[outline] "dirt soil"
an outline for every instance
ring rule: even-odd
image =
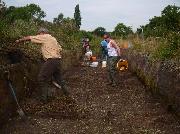
[[[50,100],[49,104],[43,104],[35,100],[34,97],[28,98],[23,102],[21,104],[28,117],[26,121],[23,120],[17,117],[9,120],[7,124],[0,130],[0,134],[180,134],[180,125],[177,119],[172,114],[167,112],[162,106],[157,99],[154,99],[137,77],[130,72],[121,72],[118,77],[119,83],[118,87],[113,88],[106,85],[107,81],[106,76],[106,69],[85,67],[76,67],[65,74],[65,76],[69,92],[71,93],[70,97],[65,97],[56,93],[56,97]]]

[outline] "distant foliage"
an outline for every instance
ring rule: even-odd
[[[100,27],[96,28],[93,32],[94,34],[101,37],[106,33],[106,29],[102,27]]]
[[[127,38],[129,34],[132,34],[133,32],[131,27],[129,26],[124,25],[126,24],[121,23],[117,24],[117,26],[115,28],[115,29],[112,34],[115,36],[122,37],[123,38]]]
[[[148,37],[152,36],[155,37],[164,37],[164,38],[168,37],[170,33],[176,32],[180,32],[180,7],[174,6],[168,5],[170,6],[164,7],[166,8],[162,11],[161,16],[158,17],[156,16],[149,20],[150,21],[149,24],[148,24],[144,26],[140,26],[142,27],[137,30],[138,34],[140,30],[141,31],[143,31],[145,36]]]
[[[58,24],[58,25],[62,24],[64,17],[63,13],[60,13],[57,18],[55,18],[53,19],[53,23]]]
[[[32,4],[28,4],[30,5],[26,5],[25,7],[17,7],[11,6],[5,9],[2,14],[1,18],[8,23],[12,23],[15,22],[15,21],[20,19],[26,21],[35,20],[39,21],[46,16],[45,12],[41,10],[41,9],[38,5]]]
[[[81,25],[81,15],[79,7],[79,3],[77,6],[76,4],[74,16],[75,22],[77,28],[80,29]]]
[[[2,16],[2,12],[3,14],[6,9],[6,6],[4,2],[0,0],[0,17]]]
[[[58,18],[54,18],[53,23],[55,27],[60,28],[66,33],[68,34],[72,34],[73,32],[78,30],[77,26],[76,28],[76,23],[74,19],[67,17],[68,18],[64,18],[64,16],[61,12],[57,17]]]
[[[149,24],[142,26],[139,28],[138,28],[136,33],[139,35],[143,35],[146,38],[152,37],[156,38],[160,38],[164,40],[166,42],[167,40],[167,43],[162,43],[157,49],[155,53],[156,56],[162,59],[172,58],[178,54],[180,47],[180,7],[173,5],[167,5],[169,6],[165,7],[163,11],[161,12],[161,16],[156,16],[149,20]]]
[[[96,43],[97,44],[99,44],[99,38],[95,36],[90,32],[82,31],[79,30],[80,27],[77,27],[77,23],[75,19],[73,18],[66,17],[61,13],[55,18],[54,18],[53,22],[44,21],[41,19],[45,16],[45,12],[37,5],[33,4],[27,5],[23,7],[6,7],[5,3],[1,2],[0,15],[0,49],[4,49],[14,47],[18,49],[23,49],[23,51],[31,56],[33,55],[37,55],[39,51],[39,47],[35,44],[29,43],[13,46],[14,42],[18,39],[24,36],[32,35],[36,35],[39,28],[42,27],[46,27],[50,32],[50,34],[54,36],[62,46],[64,50],[65,49],[78,51],[82,49],[81,40],[82,38],[87,37],[90,39],[90,43],[92,47],[93,51],[98,51]]]

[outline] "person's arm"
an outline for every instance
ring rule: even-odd
[[[118,56],[121,56],[121,52],[119,47],[115,41],[113,41],[115,40],[111,41],[112,46],[117,50]]]
[[[29,41],[31,40],[30,37],[31,36],[27,36],[25,37],[24,37],[20,39],[15,41],[17,43]]]
[[[41,44],[43,43],[43,35],[37,35],[35,36],[27,36],[22,38],[18,40],[16,40],[16,44],[17,43],[28,41],[31,41],[32,43]]]

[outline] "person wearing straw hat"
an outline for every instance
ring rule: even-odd
[[[49,31],[45,28],[40,28],[37,35],[24,37],[18,40],[16,40],[16,43],[24,42],[26,41],[30,41],[33,43],[35,43],[41,45],[41,51],[43,56],[44,62],[41,67],[38,77],[39,86],[40,86],[42,93],[40,100],[44,102],[47,102],[48,98],[48,90],[50,87],[51,82],[52,84],[52,79],[53,77],[56,81],[61,87],[61,88],[66,96],[67,95],[69,94],[65,88],[64,79],[63,81],[62,76],[61,69],[62,71],[61,65],[61,61],[62,55],[61,57],[62,48],[54,37],[49,34]]]

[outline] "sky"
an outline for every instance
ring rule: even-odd
[[[59,13],[63,13],[65,17],[73,17],[74,13],[74,9],[77,4],[79,4],[82,18],[82,24],[81,29],[91,31],[100,26],[106,28],[107,31],[113,31],[115,27],[118,23],[123,23],[129,26],[133,26],[132,27],[134,31],[141,25],[144,25],[148,23],[149,19],[155,16],[160,16],[162,10],[168,5],[174,5],[180,6],[180,0],[4,0],[7,6],[24,6],[27,4],[34,3],[39,5],[43,11],[45,11],[47,15],[45,19],[52,22],[53,18],[57,17]]]

